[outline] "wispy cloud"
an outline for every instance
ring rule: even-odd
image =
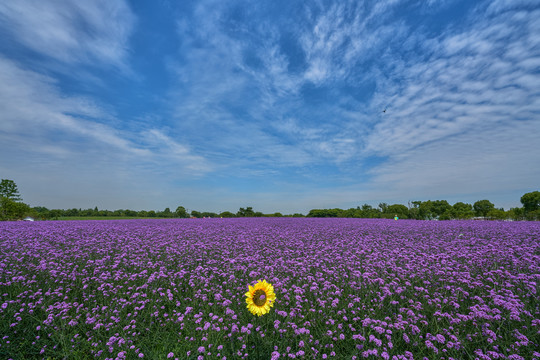
[[[268,24],[259,14],[250,13],[254,18],[243,19],[242,26],[231,32],[226,5],[200,3],[189,27],[182,21],[181,40],[187,47],[176,69],[185,87],[173,99],[178,100],[179,127],[188,129],[193,124],[209,128],[196,143],[213,142],[209,147],[229,156],[237,149],[245,155],[242,161],[235,157],[231,166],[278,163],[284,166],[307,166],[328,164],[340,166],[345,176],[355,177],[354,173],[375,166],[369,173],[375,184],[392,170],[401,171],[399,164],[409,164],[400,154],[411,154],[427,147],[443,152],[452,147],[450,140],[458,141],[474,133],[482,134],[505,125],[509,121],[535,118],[537,111],[537,68],[538,54],[534,15],[514,9],[501,15],[486,15],[486,3],[479,5],[460,28],[450,27],[435,36],[421,32],[413,33],[405,18],[396,17],[395,10],[406,5],[398,1],[384,1],[371,6],[351,2],[308,6],[296,11],[305,15],[287,29],[296,35],[297,42],[283,46],[283,23]],[[356,100],[348,91],[364,83],[376,83],[375,92]],[[324,95],[320,103],[309,106],[310,94],[305,92],[312,86]],[[451,2],[432,2],[420,11],[440,11]],[[369,163],[373,157],[387,160],[376,166]],[[429,160],[425,160],[434,174],[442,175]],[[479,136],[478,147],[486,147],[487,138]],[[423,157],[415,159],[422,168]],[[380,112],[388,106],[387,114]],[[441,169],[447,165],[439,161]]]
[[[12,168],[28,175],[15,163],[28,160],[39,169],[67,170],[83,183],[83,174],[90,174],[106,187],[106,174],[127,186],[114,188],[126,198],[153,182],[161,185],[144,194],[147,199],[183,198],[202,205],[233,209],[251,199],[283,211],[307,211],[309,207],[354,205],[355,201],[400,201],[437,196],[443,187],[448,198],[486,193],[507,195],[535,186],[540,175],[531,164],[540,160],[533,150],[540,117],[540,13],[536,1],[481,1],[474,4],[449,0],[418,2],[388,0],[373,2],[300,2],[276,1],[259,4],[210,0],[175,4],[165,20],[157,7],[148,12],[145,4],[119,1],[83,3],[22,1],[0,5],[0,34],[5,36],[0,48],[0,150],[19,149],[0,163],[0,172]],[[136,76],[117,76],[119,70]]]
[[[43,166],[52,163],[74,164],[73,168],[65,170],[67,176],[74,176],[80,167],[87,166],[86,171],[95,170],[91,182],[98,178],[105,179],[119,174],[136,176],[137,169],[157,169],[171,166],[177,171],[195,176],[211,171],[211,166],[200,156],[193,154],[189,147],[178,143],[167,137],[160,129],[153,127],[129,127],[124,123],[120,129],[108,124],[118,120],[91,100],[83,97],[67,96],[60,91],[57,84],[52,78],[21,68],[11,61],[0,57],[0,106],[3,110],[0,114],[0,153],[2,153],[0,168],[5,172],[13,172],[17,164],[31,163],[36,165],[35,171],[49,172]]]
[[[403,36],[404,26],[399,22],[389,25],[385,22],[390,16],[392,8],[399,4],[399,1],[378,1],[371,6],[353,1],[333,3],[327,8],[323,6],[315,11],[307,7],[309,23],[301,31],[299,41],[305,53],[308,67],[304,75],[305,79],[319,85],[329,81],[346,80],[350,77],[358,80],[359,74],[353,74],[354,67],[359,64],[370,62],[380,51],[381,47],[385,46],[393,39]]]
[[[67,132],[88,138],[127,151],[136,155],[144,155],[146,151],[139,148],[126,139],[116,130],[100,122],[110,116],[90,100],[79,97],[67,97],[62,95],[52,78],[21,68],[11,61],[0,57],[0,80],[3,85],[0,89],[0,103],[2,108],[0,128],[6,136],[19,136],[26,139],[29,145],[35,142],[38,138],[43,142],[57,143],[57,135]]]
[[[184,170],[189,171],[190,175],[201,175],[212,171],[213,167],[204,157],[196,154],[187,145],[179,143],[158,129],[151,129],[144,134],[146,146],[150,148],[154,153],[154,155],[159,157],[165,161],[163,162],[172,162],[176,166],[179,164],[183,165]]]
[[[306,105],[302,87],[311,83],[327,87],[332,81],[345,81],[355,65],[374,56],[368,53],[381,44],[397,29],[382,28],[373,33],[366,32],[366,28],[376,14],[383,12],[386,7],[378,7],[367,12],[351,3],[345,6],[335,6],[328,9],[318,9],[318,13],[309,15],[308,20],[302,19],[287,30],[298,39],[284,46],[283,23],[273,23],[264,19],[264,15],[247,11],[252,18],[244,18],[241,26],[237,27],[235,20],[227,17],[229,8],[225,3],[200,2],[189,18],[179,20],[179,39],[182,45],[181,55],[173,67],[179,83],[171,98],[178,128],[196,137],[196,141],[209,155],[212,149],[219,154],[231,154],[238,150],[247,157],[239,161],[245,165],[266,163],[271,166],[285,166],[306,164],[329,160],[339,162],[351,156],[355,140],[343,131],[352,128],[347,121],[341,121],[341,113],[348,112],[337,105],[321,104],[326,108],[312,120],[318,131],[306,137],[310,127],[308,119],[316,110],[305,111]],[[297,126],[307,130],[288,132],[287,123],[294,120]],[[332,118],[323,125],[319,118],[332,113]],[[298,9],[305,15],[310,9]],[[304,63],[296,68],[291,64]]]
[[[0,29],[4,36],[4,41],[10,38],[25,45],[28,49],[66,63],[73,62],[91,64],[95,62],[114,65],[119,68],[125,68],[125,61],[128,54],[128,40],[135,22],[135,18],[127,4],[122,0],[107,1],[75,2],[56,0],[52,1],[22,0],[11,2],[1,2],[0,7]]]
[[[504,12],[485,17],[485,13],[477,10],[478,14],[470,19],[466,26],[458,30],[449,30],[435,39],[425,39],[429,47],[427,60],[423,53],[405,60],[394,60],[386,69],[391,76],[378,82],[383,85],[374,96],[373,105],[381,107],[388,102],[389,108],[386,114],[381,114],[373,132],[366,137],[365,153],[388,157],[389,161],[373,169],[373,182],[390,194],[409,194],[413,196],[432,196],[445,191],[449,194],[502,194],[533,186],[540,173],[529,165],[540,161],[540,156],[533,150],[536,141],[532,135],[540,130],[540,76],[537,71],[540,58],[538,29],[539,10],[524,12],[511,6]],[[381,73],[387,73],[383,65]]]
[[[538,96],[540,92],[540,76],[534,69],[540,58],[538,47],[539,38],[530,37],[529,27],[535,26],[535,16],[539,11],[520,19],[514,14],[507,14],[499,18],[492,18],[485,21],[475,18],[476,24],[461,32],[445,34],[432,43],[431,55],[427,60],[414,57],[404,62],[393,64],[398,70],[391,73],[390,83],[376,94],[374,102],[379,104],[390,103],[390,110],[385,114],[380,114],[380,122],[376,125],[375,130],[367,139],[366,151],[387,156],[409,150],[421,145],[472,131],[479,133],[522,119],[536,119],[540,111]]]

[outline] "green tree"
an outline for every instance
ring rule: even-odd
[[[236,217],[254,217],[255,213],[252,207],[251,207],[244,208],[240,208],[236,215],[238,216]]]
[[[137,215],[137,211],[126,209],[125,212],[125,216],[134,217],[138,216]]]
[[[444,214],[446,212],[450,210],[451,210],[452,206],[445,200],[437,200],[432,202],[431,210],[436,216],[440,216]]]
[[[58,220],[59,217],[63,216],[63,210],[61,209],[54,209],[50,210],[50,218]]]
[[[340,213],[343,211],[340,209],[334,208],[336,209],[314,209],[310,210],[307,216],[308,217],[340,217]]]
[[[50,214],[50,210],[45,207],[39,206],[35,207],[33,207],[32,210],[36,213],[36,217],[42,219],[48,219],[51,217]]]
[[[224,211],[219,214],[220,217],[225,218],[233,218],[237,216],[233,213],[228,211]]]
[[[450,210],[446,210],[443,214],[438,216],[438,220],[451,220],[453,217],[453,213],[452,209],[448,209]]]
[[[465,203],[461,202],[456,202],[452,207],[452,212],[451,210],[452,218],[459,219],[468,219],[474,217],[475,214],[473,210],[473,206],[470,204]]]
[[[17,186],[13,180],[3,179],[2,179],[0,183],[0,197],[4,197],[14,201],[22,201],[22,199],[19,193]]]
[[[533,211],[526,212],[526,219],[529,220],[540,220],[540,209]]]
[[[178,206],[175,212],[176,216],[176,217],[183,218],[188,218],[189,216],[188,212],[186,210],[183,206]]]
[[[533,191],[535,192],[530,192],[523,195],[520,200],[523,205],[525,212],[532,212],[540,209],[540,191]]]
[[[486,215],[487,218],[491,220],[504,220],[506,217],[506,212],[502,209],[497,209],[493,208],[495,209],[491,209]]]
[[[400,219],[407,219],[408,217],[409,210],[405,205],[399,204],[392,204],[394,205],[389,205],[386,210],[386,213],[389,214],[391,218],[392,218],[397,215]]]
[[[419,210],[419,206],[420,208],[421,201],[413,201],[409,203],[409,218],[414,219],[420,219]],[[412,207],[411,205],[412,202]]]
[[[0,220],[10,220],[21,219],[25,216],[31,215],[36,216],[37,212],[31,209],[28,205],[23,203],[16,184],[13,180],[3,179],[0,182]]]
[[[73,217],[75,217],[80,216],[79,211],[78,209],[74,208],[70,209],[68,209],[64,211],[64,216]]]
[[[99,210],[97,216],[106,217],[110,215],[108,210]],[[64,216],[66,216],[65,214]]]
[[[490,200],[484,199],[486,200],[480,200],[475,202],[473,206],[476,216],[479,216],[486,217],[489,211],[495,209],[494,204],[489,201]]]
[[[31,208],[26,204],[19,202],[13,200],[7,197],[2,196],[0,199],[0,220],[12,220],[21,219],[28,215],[35,215]]]
[[[342,217],[351,218],[358,217],[357,215],[362,212],[354,208],[350,208],[346,210],[343,210],[342,213]]]
[[[372,207],[371,205],[367,204],[363,204],[361,207],[361,216],[359,217],[366,218],[379,218],[381,215],[381,211],[378,209]]]
[[[112,214],[113,216],[120,217],[125,216],[125,210],[121,209],[116,209],[118,210],[114,210]]]
[[[218,214],[213,212],[203,212],[201,213],[202,217],[210,218],[214,218],[218,217]]]
[[[420,202],[419,206],[418,215],[420,219],[430,220],[434,218],[436,216],[432,210],[432,202],[433,201],[429,200],[424,202]]]
[[[507,214],[507,218],[514,220],[522,220],[524,217],[524,212],[523,208],[511,208],[506,212]]]
[[[197,218],[202,218],[203,216],[201,212],[194,210],[192,211],[191,212],[191,216]]]
[[[158,218],[159,217],[164,218],[168,218],[173,217],[173,213],[171,212],[170,208],[166,207],[163,211],[161,211],[156,214]]]

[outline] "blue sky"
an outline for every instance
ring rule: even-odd
[[[500,207],[520,206],[519,197],[540,187],[540,0],[454,1],[450,0],[402,1],[150,1],[20,1],[0,2],[0,177],[15,180],[26,203],[54,208],[157,209],[182,205],[191,210],[235,211],[248,205],[262,212],[305,213],[313,208],[348,207],[384,202],[406,204],[410,200],[442,199],[472,203],[487,198]]]

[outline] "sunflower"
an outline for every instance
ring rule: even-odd
[[[254,286],[248,285],[249,291],[245,294],[246,298],[247,308],[252,314],[260,316],[265,314],[269,312],[271,308],[274,304],[276,296],[275,295],[273,286],[265,280],[261,281],[259,280]]]

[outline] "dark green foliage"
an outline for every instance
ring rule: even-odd
[[[17,186],[13,180],[2,179],[0,183],[0,220],[16,220],[24,218],[26,216],[34,216],[34,212],[27,204],[21,203],[22,199],[19,193]]]
[[[227,211],[221,212],[219,216],[225,218],[232,218],[237,216],[231,212]]]
[[[343,210],[339,209],[311,209],[307,216],[310,217],[341,217],[340,215],[342,214]]]
[[[13,180],[3,179],[2,179],[0,183],[0,197],[4,197],[14,201],[22,201],[22,199],[19,193],[17,186]]]
[[[183,206],[178,206],[175,212],[176,216],[176,217],[181,218],[188,218],[189,216],[189,215],[186,210]]]
[[[480,201],[475,202],[473,206],[476,216],[479,216],[486,217],[489,212],[495,208],[493,203],[492,203],[488,200],[478,200]]]
[[[437,200],[432,202],[431,209],[433,213],[437,216],[441,216],[446,212],[450,210],[451,210],[452,206],[445,200]]]
[[[387,207],[387,214],[391,215],[391,217],[397,216],[401,219],[407,219],[409,216],[409,210],[405,205],[399,204],[394,204]]]
[[[465,203],[461,202],[456,202],[452,207],[451,212],[450,210],[451,218],[460,219],[468,219],[474,217],[475,214],[473,210],[473,206],[470,204]]]
[[[253,217],[255,216],[255,212],[254,212],[252,207],[248,207],[246,208],[240,208],[236,215],[238,217]]]
[[[201,212],[194,210],[192,211],[191,212],[191,217],[200,218],[202,218],[203,217]]]
[[[531,212],[536,211],[540,209],[540,191],[535,191],[533,192],[527,193],[522,196],[520,200],[523,205],[524,210],[527,212]]]
[[[16,220],[24,218],[26,216],[33,215],[31,208],[26,204],[12,200],[6,197],[0,197],[0,220]]]

